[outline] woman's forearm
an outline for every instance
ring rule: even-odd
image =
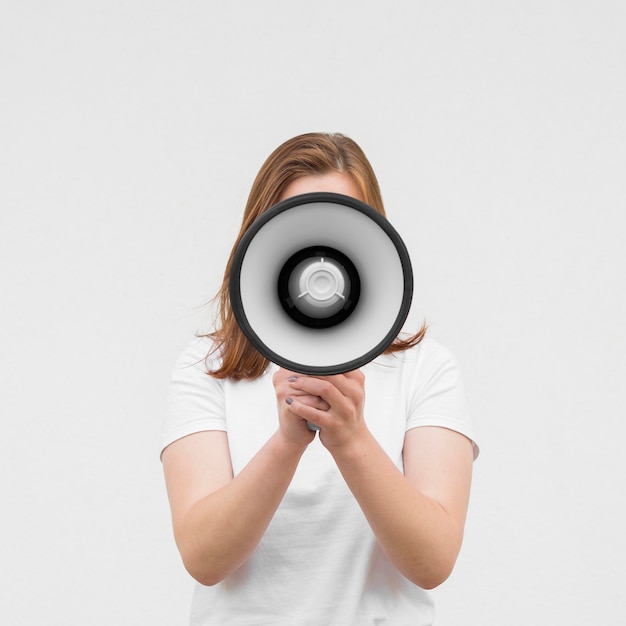
[[[364,513],[384,552],[401,573],[414,583],[424,588],[434,588],[446,579],[452,570],[461,545],[463,528],[439,503],[420,492],[399,470],[367,430],[364,436],[348,445],[330,449],[339,469]]]
[[[226,485],[195,503],[186,514],[177,533],[177,542],[185,565],[190,574],[204,585],[216,584],[244,563],[257,546],[281,501],[292,479],[300,459],[307,446],[287,441],[278,431],[252,459],[246,467]]]

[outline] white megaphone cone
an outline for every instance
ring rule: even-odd
[[[237,321],[246,337],[262,355],[282,367],[302,374],[331,375],[357,369],[384,352],[401,330],[410,309],[413,287],[413,277],[409,255],[401,238],[388,221],[371,207],[353,198],[333,193],[311,193],[292,197],[275,205],[259,217],[246,232],[235,252],[230,279],[231,305]]]

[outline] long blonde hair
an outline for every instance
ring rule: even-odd
[[[217,305],[216,329],[206,336],[213,340],[213,347],[209,355],[216,353],[220,355],[220,366],[208,372],[214,378],[255,379],[265,372],[270,361],[255,349],[242,332],[235,318],[230,305],[229,280],[235,252],[244,234],[258,217],[277,203],[286,187],[295,179],[305,176],[339,172],[350,175],[361,192],[364,201],[385,217],[385,212],[378,182],[372,167],[362,150],[352,139],[337,133],[308,133],[292,138],[281,145],[270,155],[261,168],[252,186],[244,212],[241,228],[227,263],[221,288],[213,299]],[[426,326],[422,326],[418,333],[405,339],[396,338],[386,350],[386,354],[405,350],[418,344],[425,336]]]

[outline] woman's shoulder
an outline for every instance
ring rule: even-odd
[[[183,368],[195,366],[202,367],[207,371],[214,369],[220,360],[215,350],[215,344],[212,338],[207,335],[196,335],[187,342],[180,353],[176,362],[176,368]]]
[[[419,343],[405,350],[400,351],[387,355],[378,358],[377,361],[384,360],[386,364],[399,363],[406,367],[434,367],[446,363],[452,363],[456,365],[457,361],[451,350],[438,340],[428,335],[423,338]]]

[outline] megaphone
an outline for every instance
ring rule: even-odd
[[[340,374],[359,368],[384,352],[398,335],[409,313],[413,290],[413,277],[410,259],[404,242],[386,218],[368,205],[354,198],[335,193],[315,192],[291,197],[274,205],[253,222],[242,238],[234,254],[229,285],[232,311],[244,335],[261,354],[278,365],[301,374],[318,375]]]

